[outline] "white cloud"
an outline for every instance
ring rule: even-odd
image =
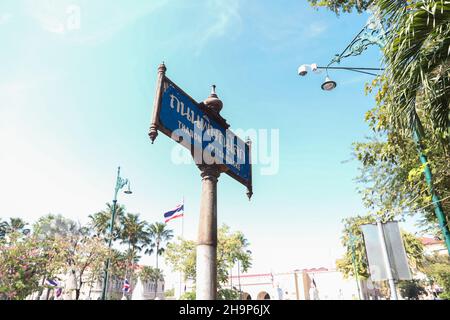
[[[153,13],[168,3],[168,0],[148,1],[137,1],[131,5],[123,3],[121,4],[112,4],[108,1],[104,0],[98,0],[94,2],[85,0],[80,0],[76,1],[70,0],[26,0],[25,4],[27,9],[27,13],[45,30],[51,33],[67,36],[66,40],[80,44],[91,44],[101,42],[107,40],[112,36],[135,21],[149,14]],[[75,30],[70,30],[70,25],[73,21],[73,14],[79,15],[79,27]],[[73,8],[78,8],[74,12]]]
[[[309,38],[314,38],[319,36],[325,32],[328,28],[326,24],[322,22],[313,22],[315,23],[311,23],[306,30],[305,29],[304,35]]]
[[[240,4],[238,0],[229,0],[225,2],[219,0],[215,0],[209,3],[208,17],[209,15],[215,22],[210,26],[206,30],[200,37],[198,41],[198,46],[195,54],[199,55],[208,42],[213,39],[223,37],[229,31],[230,27],[234,26],[241,23],[240,8]]]

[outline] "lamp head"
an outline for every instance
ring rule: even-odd
[[[327,76],[324,83],[321,86],[322,90],[329,91],[331,91],[337,87],[337,83],[334,81],[333,81]]]
[[[128,188],[125,192],[124,190],[124,193],[129,195],[133,193],[132,192],[130,188],[130,183],[128,180],[127,186],[128,184]]]
[[[301,76],[306,76],[308,72],[307,67],[307,65],[301,65],[298,70],[298,74]]]

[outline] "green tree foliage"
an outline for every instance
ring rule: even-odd
[[[376,107],[367,113],[366,120],[374,132],[374,137],[366,141],[355,144],[355,156],[362,163],[361,174],[358,179],[365,204],[373,213],[382,214],[400,215],[405,212],[423,215],[423,225],[430,231],[437,231],[437,223],[429,189],[425,182],[423,171],[425,167],[419,162],[417,147],[426,155],[434,176],[433,187],[442,199],[441,203],[448,221],[450,217],[450,62],[450,1],[434,0],[388,0],[358,1],[347,0],[339,1],[310,1],[312,5],[326,7],[335,12],[349,12],[353,8],[367,9],[369,4],[373,5],[388,31],[383,52],[386,71],[368,87],[370,93],[376,88]],[[420,146],[414,142],[413,135],[415,131],[420,134]]]
[[[113,248],[110,252],[110,273],[111,277],[116,277],[120,279],[124,279],[126,276],[127,269],[129,265],[129,257],[126,253]]]
[[[398,286],[402,297],[408,300],[419,300],[420,296],[426,294],[426,291],[423,285],[417,280],[413,280],[409,281],[400,281],[399,285]]]
[[[449,131],[450,120],[449,116],[450,80],[449,64],[450,26],[450,1],[434,0],[409,1],[387,0],[378,0],[376,2],[385,21],[389,22],[389,32],[387,36],[387,43],[383,51],[385,59],[386,69],[384,83],[389,84],[389,88],[383,96],[382,103],[390,116],[390,121],[397,130],[417,127],[419,121],[426,117],[434,131],[433,133],[446,142],[446,146],[449,147]]]
[[[49,214],[39,219],[34,225],[34,235],[49,242],[59,242],[63,244],[64,250],[60,252],[59,257],[65,260],[65,266],[61,272],[68,273],[72,275],[76,282],[75,295],[76,300],[79,300],[80,292],[85,282],[85,274],[87,270],[91,273],[87,281],[91,284],[98,280],[100,276],[100,271],[109,254],[108,249],[102,238],[96,236],[92,237],[88,227],[84,227],[77,223],[60,215],[55,215]],[[47,268],[51,267],[51,260]]]
[[[167,229],[167,225],[163,223],[157,222],[150,225],[148,229],[149,239],[150,239],[149,244],[149,248],[147,253],[151,255],[154,251],[156,258],[156,265],[155,272],[160,271],[158,264],[158,260],[159,256],[163,254],[165,250],[164,246],[168,244],[168,243],[173,237],[173,230]],[[155,296],[156,297],[159,279],[156,277]]]
[[[367,9],[374,0],[308,0],[311,5],[317,8],[320,7],[325,7],[337,14],[344,13],[349,13],[355,10],[360,13]]]
[[[23,300],[32,293],[38,290],[42,290],[45,286],[41,279],[53,279],[64,266],[64,260],[61,254],[64,250],[64,243],[57,241],[50,241],[31,235],[24,235],[18,231],[10,233],[5,239],[0,240],[0,299],[17,300]]]
[[[359,216],[343,219],[344,226],[343,234],[341,240],[341,241],[346,250],[344,257],[336,261],[337,268],[347,277],[354,277],[355,275],[352,258],[352,248],[350,240],[350,235],[353,235],[355,239],[354,244],[356,264],[356,269],[360,277],[364,278],[368,278],[370,277],[362,233],[360,226],[366,224],[375,223],[375,218],[372,216]]]
[[[149,254],[156,253],[156,268],[158,268],[158,257],[162,255],[165,250],[164,246],[173,238],[173,230],[167,229],[167,225],[163,223],[157,222],[150,225],[148,229],[148,232],[151,242],[150,246],[147,252]]]
[[[352,248],[350,240],[351,233],[355,238],[354,245],[356,264],[356,269],[360,277],[366,279],[370,277],[364,241],[361,228],[361,225],[377,223],[374,215],[366,215],[347,218],[343,220],[344,226],[343,234],[341,239],[343,246],[347,249],[344,257],[336,261],[337,268],[347,277],[353,276],[355,275],[352,258]],[[403,241],[409,265],[413,272],[423,270],[424,264],[423,246],[418,238],[412,234],[404,231],[401,231]]]
[[[381,105],[367,112],[366,120],[373,131],[375,136],[364,142],[354,143],[355,157],[361,163],[360,174],[357,178],[364,203],[371,213],[382,215],[400,216],[420,214],[423,218],[422,224],[426,231],[441,233],[437,229],[437,220],[434,212],[434,208],[429,190],[424,178],[424,166],[420,163],[416,145],[407,132],[395,129],[390,121],[389,111]],[[439,137],[433,134],[431,121],[422,121],[425,134],[422,143],[428,146],[425,150],[434,176],[433,184],[436,192],[441,196],[443,209],[449,220],[450,204],[450,155],[447,151],[445,145]],[[377,95],[377,101],[381,101],[378,95],[382,95],[389,89],[386,83]],[[378,85],[378,81],[375,81],[374,85]]]
[[[127,253],[128,263],[127,269],[129,268],[133,269],[134,261],[138,260],[137,254],[145,248],[149,243],[150,239],[147,230],[148,225],[145,221],[141,221],[138,214],[125,213],[127,214],[122,215],[120,221],[120,232],[119,236],[122,244],[126,244],[128,247]]]
[[[217,296],[218,300],[238,300],[240,295],[238,290],[234,289],[236,288],[231,289],[227,289],[223,288],[219,290],[218,289],[218,294]]]
[[[180,300],[196,300],[196,292],[194,291],[190,292],[185,292],[180,298]]]
[[[427,264],[425,268],[425,272],[431,281],[439,285],[443,290],[443,291],[439,297],[450,300],[450,258],[447,256],[435,256],[428,259]]]
[[[170,289],[170,290],[165,291],[164,296],[167,297],[174,297],[175,295],[175,291],[174,289]]]
[[[146,266],[140,271],[139,276],[142,281],[150,281],[154,283],[155,283],[154,296],[156,299],[157,295],[158,283],[164,280],[164,275],[162,270],[158,268],[154,268],[149,266]]]
[[[159,255],[164,252],[164,247],[172,237],[172,231],[155,223],[155,228],[151,229],[145,221],[141,221],[138,214],[126,213],[124,206],[118,206],[113,238],[120,241],[120,248],[108,249],[107,243],[112,210],[112,206],[108,204],[106,210],[97,213],[90,216],[90,222],[85,226],[61,215],[48,214],[38,219],[32,226],[32,231],[26,228],[27,223],[18,218],[0,222],[0,299],[24,299],[31,294],[38,299],[42,296],[44,289],[54,289],[46,284],[46,280],[54,280],[58,282],[68,278],[74,279],[75,287],[71,288],[75,291],[75,298],[79,300],[82,288],[87,285],[92,286],[102,279],[106,260],[110,258],[110,278],[121,279],[127,278],[132,281],[137,277],[138,264],[140,257],[138,253],[145,249],[149,250],[155,248]],[[149,272],[154,282],[163,281],[163,270],[148,267],[143,269]],[[152,239],[158,240],[158,245],[152,246]],[[152,237],[149,231],[153,231]]]
[[[139,276],[142,281],[150,281],[154,282],[158,281],[162,281],[164,280],[164,276],[162,270],[154,268],[155,267],[149,266],[144,266],[139,273]]]
[[[228,226],[224,225],[218,229],[217,272],[219,293],[223,294],[223,296],[229,296],[231,293],[227,291],[220,291],[222,286],[228,282],[229,272],[239,259],[242,270],[242,272],[246,272],[251,266],[251,253],[248,249],[249,244],[243,233],[237,231],[233,233]],[[185,240],[179,238],[179,242],[169,244],[165,253],[165,260],[171,265],[173,270],[183,272],[185,279],[195,280],[196,274],[196,246],[194,241]]]
[[[78,300],[80,296],[80,292],[86,281],[88,285],[92,285],[101,278],[101,271],[104,267],[104,263],[109,255],[109,251],[103,240],[97,237],[83,237],[70,252],[70,257],[67,258],[68,263],[67,264],[77,283],[76,292],[76,300]],[[89,272],[89,277],[85,281],[85,275],[88,270]]]
[[[91,215],[89,215],[90,221],[89,227],[94,229],[98,236],[102,236],[105,240],[107,242],[109,238],[109,234],[112,212],[113,214],[113,205],[109,203],[106,204],[106,209]],[[113,233],[113,240],[119,239],[121,234],[121,223],[126,211],[125,207],[121,205],[117,205],[116,209]]]
[[[164,257],[167,262],[172,266],[173,271],[181,272],[184,276],[185,280],[192,279],[190,280],[195,280],[196,264],[196,245],[195,241],[190,240],[186,240],[179,237],[177,242],[169,243],[166,249]]]
[[[450,107],[449,62],[450,2],[425,0],[412,2],[407,5],[401,1],[378,0],[377,3],[384,18],[390,22],[390,31],[384,53],[387,72],[374,84],[378,89],[376,96],[377,106],[367,114],[366,118],[374,131],[385,137],[381,141],[356,144],[357,158],[363,161],[363,168],[366,180],[374,182],[365,192],[366,197],[371,203],[375,199],[379,203],[378,207],[386,211],[394,208],[398,213],[407,208],[411,213],[424,212],[425,221],[435,226],[436,221],[429,191],[424,181],[423,166],[418,159],[417,146],[411,139],[411,129],[417,129],[421,136],[421,148],[427,156],[435,178],[433,182],[435,189],[442,199],[442,205],[448,221],[450,209]]]
[[[28,234],[30,231],[30,229],[25,228],[28,224],[20,218],[10,218],[9,221],[0,221],[0,239],[4,238],[6,235],[17,232],[24,234]]]

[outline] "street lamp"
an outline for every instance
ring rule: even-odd
[[[332,91],[337,87],[337,83],[330,78],[328,74],[328,70],[344,70],[349,71],[366,74],[374,76],[378,76],[378,74],[372,72],[375,71],[383,71],[383,68],[374,68],[352,67],[332,67],[329,65],[325,67],[318,66],[318,65],[314,63],[310,65],[306,64],[301,65],[298,69],[298,74],[301,76],[306,76],[308,73],[308,68],[315,73],[320,74],[322,69],[326,71],[326,77],[324,82],[321,86],[322,90],[327,91]]]
[[[324,83],[321,86],[322,90],[327,91],[331,91],[337,87],[337,83],[334,81],[333,81],[327,76]]]
[[[110,228],[108,245],[109,251],[111,250],[113,235],[115,217],[117,204],[117,194],[123,187],[128,186],[128,189],[123,193],[128,194],[132,194],[130,187],[130,183],[128,179],[124,179],[120,177],[120,172],[121,168],[119,166],[118,169],[115,189],[113,203],[113,207],[110,224]],[[110,263],[110,257],[108,256],[105,266],[102,293],[102,300],[106,300],[107,287],[108,281],[108,271]]]

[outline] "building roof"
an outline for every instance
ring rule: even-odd
[[[441,240],[434,238],[426,237],[422,237],[420,238],[419,238],[423,245],[425,246],[439,244],[443,244],[444,242],[445,241]]]

